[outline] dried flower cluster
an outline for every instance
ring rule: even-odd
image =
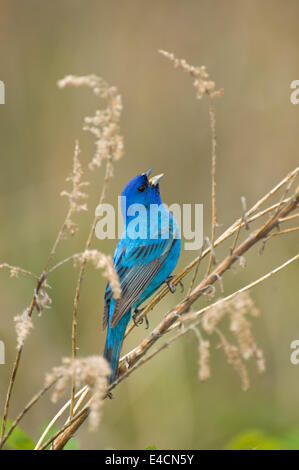
[[[246,360],[255,355],[258,349],[252,333],[250,323],[246,317],[247,313],[256,317],[259,315],[259,311],[254,304],[248,293],[241,293],[232,301],[227,302],[226,308],[230,316],[230,329],[236,337],[242,357]]]
[[[226,313],[225,302],[219,301],[221,302],[217,301],[210,309],[204,315],[201,323],[205,331],[210,334],[214,332],[216,327],[218,324],[222,319]]]
[[[87,204],[81,202],[88,197],[87,194],[82,191],[82,188],[88,185],[90,183],[81,181],[83,173],[81,164],[79,160],[79,156],[80,150],[78,141],[76,141],[74,154],[73,161],[73,167],[72,174],[65,180],[72,183],[72,187],[71,191],[62,191],[60,195],[68,197],[69,203],[69,212],[65,222],[65,226],[70,232],[73,236],[77,231],[78,229],[76,224],[72,221],[72,214],[76,212],[87,211]]]
[[[20,273],[29,275],[33,277],[37,277],[31,271],[23,269],[17,266],[13,266],[8,264],[9,263],[3,263],[1,264],[0,265],[0,269],[8,269],[10,273],[10,277],[13,278],[13,277],[18,278]]]
[[[10,277],[18,277],[19,273],[21,272],[21,268],[15,266],[11,266],[6,263],[4,263],[0,265],[0,269],[5,268],[9,269],[10,273]]]
[[[192,330],[195,332],[198,342],[198,374],[200,381],[204,381],[208,380],[211,376],[210,365],[210,342],[207,340],[203,339],[199,329],[195,328]]]
[[[32,328],[33,328],[33,323],[31,317],[29,313],[29,309],[26,309],[22,314],[14,317],[16,331],[17,339],[17,349],[20,349],[23,345]]]
[[[238,348],[234,345],[228,342],[224,335],[217,329],[217,332],[219,336],[221,341],[221,345],[227,358],[228,363],[233,366],[236,371],[240,377],[243,391],[247,391],[249,387],[249,377],[248,372],[245,365],[240,356],[240,352]]]
[[[222,347],[230,364],[234,366],[235,370],[238,372],[242,382],[242,387],[245,391],[249,386],[249,377],[243,360],[247,360],[254,356],[256,360],[257,368],[259,372],[265,372],[265,363],[262,350],[258,348],[251,330],[251,324],[247,317],[249,315],[256,317],[259,315],[259,311],[247,292],[243,292],[229,300],[216,302],[214,306],[206,312],[201,321],[202,328],[209,334],[216,332],[220,338]],[[198,332],[199,338],[199,373],[200,377],[206,377],[203,380],[210,375],[209,370],[209,356],[207,352],[208,347]],[[229,342],[218,328],[218,325],[225,315],[229,315],[230,325],[230,330],[235,336],[238,343],[238,347],[229,343]]]
[[[122,109],[122,99],[116,87],[111,87],[101,78],[94,75],[84,76],[78,76],[68,75],[57,83],[60,88],[68,86],[86,86],[92,89],[94,94],[99,98],[105,101],[106,107],[96,110],[94,116],[85,117],[85,125],[83,129],[91,133],[95,138],[96,150],[89,167],[92,169],[100,166],[103,160],[117,161],[123,156],[124,150],[124,145],[123,138],[120,134],[120,129],[119,125]]]
[[[74,258],[75,266],[77,261],[83,262],[84,261],[92,262],[96,269],[104,269],[103,275],[108,281],[112,290],[114,298],[116,299],[120,298],[121,294],[121,288],[118,275],[115,269],[113,261],[111,255],[106,255],[102,253],[95,249],[91,250],[86,250],[82,253],[75,256]]]
[[[56,379],[58,379],[56,383],[54,391],[52,395],[52,401],[56,402],[68,388],[69,383],[72,379],[77,387],[78,387],[87,385],[92,393],[92,398],[90,404],[89,424],[92,430],[96,429],[100,421],[103,402],[107,389],[108,383],[108,378],[111,372],[108,362],[103,357],[97,356],[91,356],[81,359],[77,359],[63,358],[61,366],[54,367],[51,373],[47,374],[45,381],[46,386]]]
[[[205,66],[196,67],[191,65],[187,63],[185,59],[180,59],[176,58],[174,54],[163,50],[159,50],[159,52],[173,63],[175,68],[179,68],[188,73],[194,78],[193,84],[196,90],[196,98],[200,99],[206,94],[213,98],[223,95],[223,90],[214,91],[216,86],[214,81],[208,80],[209,76],[207,70]]]

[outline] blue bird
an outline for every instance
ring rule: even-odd
[[[119,359],[125,331],[133,312],[133,319],[138,318],[138,307],[156,291],[165,281],[168,285],[170,290],[173,291],[170,276],[176,265],[180,254],[181,242],[178,226],[173,216],[162,202],[160,194],[159,182],[163,174],[150,178],[152,169],[135,177],[127,184],[122,193],[121,204],[121,209],[124,220],[124,231],[115,250],[113,260],[115,268],[118,274],[122,292],[120,299],[114,299],[109,282],[106,288],[104,302],[103,328],[108,327],[104,352],[104,356],[110,364],[111,369],[110,384],[116,379]]]

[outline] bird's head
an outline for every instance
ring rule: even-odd
[[[135,177],[127,184],[122,193],[122,196],[125,197],[126,209],[133,204],[141,204],[148,208],[152,204],[162,204],[160,193],[159,182],[163,175],[163,174],[158,175],[150,178],[151,172],[152,174],[152,169],[151,169]],[[124,212],[124,207],[122,207],[122,211]]]

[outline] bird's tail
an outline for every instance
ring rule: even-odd
[[[118,365],[124,336],[127,325],[130,320],[132,311],[128,310],[119,321],[115,327],[113,328],[110,327],[110,319],[111,317],[109,313],[109,320],[106,341],[103,355],[105,359],[109,362],[110,366],[112,372],[110,378],[110,384],[116,379],[117,375]]]

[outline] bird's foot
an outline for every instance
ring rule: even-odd
[[[145,317],[138,318],[144,309],[137,309],[137,307],[134,311],[134,313],[132,316],[133,321],[136,327],[143,323],[144,318],[145,319],[146,327],[147,330],[149,327],[149,321],[147,315],[143,316]]]
[[[107,392],[106,396],[108,397],[106,398],[113,399],[114,398],[112,392]]]
[[[176,286],[171,282],[172,280],[175,276],[171,275],[173,276],[170,276],[164,281],[167,285],[171,293],[175,293],[176,289]],[[184,290],[184,285],[182,281],[181,280],[177,283],[179,284],[181,288],[181,292],[185,291]]]

